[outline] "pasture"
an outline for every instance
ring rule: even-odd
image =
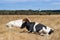
[[[60,15],[0,15],[0,40],[60,40]],[[52,35],[46,36],[41,36],[37,34],[29,33],[28,33],[26,29],[22,29],[14,27],[11,29],[7,28],[5,25],[6,23],[12,20],[21,19],[25,18],[28,17],[31,21],[35,21],[41,23],[50,27],[54,29],[55,30],[54,33],[50,34]]]

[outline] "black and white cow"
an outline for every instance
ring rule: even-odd
[[[26,29],[30,32],[44,33],[47,34],[47,35],[52,33],[54,30],[53,29],[49,27],[44,25],[37,22],[31,22],[29,19],[25,18],[23,19],[11,21],[6,24],[6,26],[10,28],[15,27],[20,27],[22,29],[26,27]]]
[[[27,21],[23,23],[21,27],[21,28],[25,28],[26,26],[26,29],[30,32],[36,32],[41,34],[42,33],[49,35],[55,31],[51,28],[42,24],[35,22],[31,22]]]

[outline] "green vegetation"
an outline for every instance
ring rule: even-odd
[[[36,10],[0,10],[0,15],[59,15],[60,14],[60,10],[40,10],[42,11]]]

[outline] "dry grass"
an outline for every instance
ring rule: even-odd
[[[27,15],[29,16],[25,15],[0,15],[0,40],[60,40],[60,15]],[[6,23],[12,20],[21,19],[22,17],[22,19],[27,17],[33,21],[39,22],[48,26],[53,27],[51,28],[55,29],[55,31],[52,35],[48,36],[41,36],[36,34],[28,33],[27,32],[24,28],[24,33],[23,30],[19,29],[20,28],[15,28],[15,27],[11,29],[7,28],[5,25]]]

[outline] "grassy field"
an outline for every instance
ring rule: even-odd
[[[60,15],[0,15],[0,40],[60,40]],[[28,33],[26,29],[22,29],[13,27],[12,29],[7,28],[5,25],[6,23],[12,20],[21,19],[26,18],[27,17],[32,21],[34,21],[39,22],[52,28],[55,29],[54,33],[49,36],[43,36],[31,33]]]

